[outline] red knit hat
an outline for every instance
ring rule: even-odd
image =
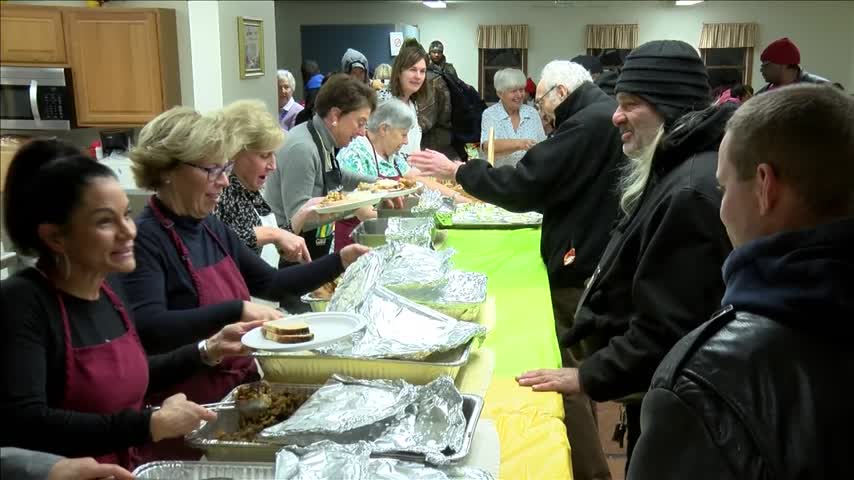
[[[788,37],[784,37],[773,42],[766,47],[759,58],[763,62],[768,62],[781,65],[800,65],[800,53],[797,47]]]
[[[536,85],[530,77],[528,78],[527,79],[525,89],[528,94],[532,97],[536,97]]]

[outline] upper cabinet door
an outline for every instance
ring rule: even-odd
[[[67,37],[74,40],[68,44],[74,85],[75,103],[78,124],[82,126],[127,125],[144,125],[166,108],[162,84],[158,14],[155,10],[139,11],[96,9],[69,9],[64,11]]]
[[[38,65],[61,66],[67,65],[66,46],[64,38],[62,22],[62,15],[60,9],[49,7],[37,7],[25,5],[4,5],[0,9],[0,63],[20,65]]]

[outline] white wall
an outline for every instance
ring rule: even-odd
[[[435,38],[444,41],[446,56],[455,66],[462,79],[476,87],[478,81],[476,33],[478,24],[529,24],[529,74],[536,78],[545,63],[555,58],[568,59],[585,51],[586,25],[600,23],[638,23],[640,43],[658,39],[678,39],[697,46],[703,23],[734,22],[759,22],[759,44],[754,58],[753,85],[760,88],[764,83],[759,72],[759,52],[770,42],[782,36],[789,36],[800,48],[803,68],[842,83],[850,90],[854,87],[854,2],[792,1],[775,2],[745,1],[713,1],[689,7],[675,7],[672,2],[597,2],[576,2],[576,6],[554,6],[553,2],[526,2],[522,1],[449,3],[447,9],[429,9],[417,3],[391,2],[337,2],[301,1],[277,3],[278,65],[298,73],[301,60],[300,24],[410,23],[419,26],[422,42],[426,45]]]
[[[219,29],[222,66],[222,85],[223,105],[236,100],[253,98],[261,100],[267,105],[270,112],[275,114],[278,110],[276,70],[276,25],[273,1],[269,0],[259,1],[237,1],[228,0],[219,2]],[[237,16],[257,18],[263,20],[264,34],[264,68],[265,72],[263,76],[240,79],[239,66],[237,23]]]

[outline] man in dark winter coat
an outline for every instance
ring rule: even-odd
[[[548,272],[557,332],[561,336],[573,326],[573,316],[586,279],[591,276],[606,244],[619,211],[617,183],[624,159],[618,131],[610,121],[617,103],[592,83],[589,73],[580,65],[556,59],[544,68],[537,90],[536,104],[542,115],[553,120],[556,130],[551,137],[531,148],[515,166],[491,167],[485,160],[475,159],[464,164],[451,162],[443,156],[429,151],[413,153],[407,160],[425,174],[455,179],[469,194],[512,211],[522,212],[535,210],[543,213],[541,255]],[[578,480],[610,478],[593,416],[594,407],[586,396],[565,397],[565,420],[571,441],[574,476]],[[578,366],[571,352],[562,349],[564,366]]]
[[[716,176],[724,192],[720,215],[735,248],[722,269],[726,287],[722,303],[728,307],[676,344],[657,370],[642,409],[642,431],[629,474],[629,480],[829,479],[850,478],[850,459],[854,444],[848,426],[854,424],[854,415],[843,385],[854,377],[854,364],[850,344],[854,331],[854,136],[854,99],[829,87],[802,85],[785,87],[747,101],[729,121],[720,152]]]
[[[812,83],[819,84],[830,83],[827,79],[804,71],[800,66],[801,61],[798,47],[788,38],[784,37],[773,42],[764,49],[760,57],[761,63],[760,72],[767,84],[756,93],[760,94],[784,86],[797,83]]]
[[[615,89],[619,106],[612,119],[622,132],[623,149],[631,161],[621,182],[621,207],[625,215],[616,229],[580,301],[573,329],[559,339],[563,347],[582,345],[585,356],[579,368],[532,371],[519,377],[519,383],[537,390],[554,390],[569,394],[585,393],[595,401],[622,400],[626,402],[629,459],[639,431],[640,401],[624,397],[646,391],[656,367],[673,345],[718,308],[724,285],[718,274],[731,246],[718,216],[721,196],[715,177],[717,151],[726,123],[735,107],[708,107],[711,99],[707,71],[695,49],[684,41],[651,41],[630,52]]]

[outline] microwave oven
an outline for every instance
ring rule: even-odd
[[[0,71],[0,125],[3,129],[26,130],[69,130],[76,127],[70,69],[66,68],[22,67],[1,66]]]

